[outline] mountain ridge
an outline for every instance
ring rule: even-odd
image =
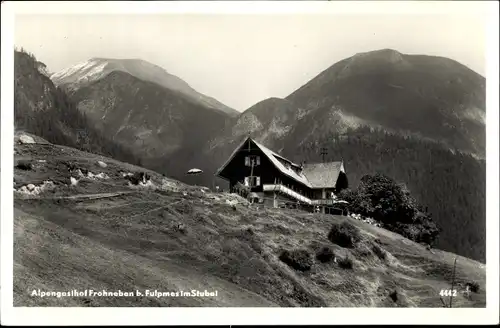
[[[225,125],[227,118],[223,112],[212,108],[204,108],[200,109],[200,105],[190,99],[183,96],[178,96],[179,92],[163,88],[156,83],[142,80],[128,73],[120,71],[115,71],[98,80],[94,81],[72,93],[71,99],[77,103],[77,108],[95,122],[100,129],[105,130],[112,135],[114,139],[119,139],[126,144],[134,143],[133,138],[141,134],[138,130],[144,130],[145,135],[168,132],[169,139],[159,138],[156,150],[158,155],[169,155],[168,147],[173,147],[177,150],[181,148],[182,141],[171,139],[183,135],[188,136],[190,127],[202,126],[204,122],[210,121],[214,124],[205,128],[214,131]],[[135,131],[127,139],[120,138],[116,135],[129,128]],[[151,147],[152,139],[144,143]]]
[[[126,146],[120,146],[95,129],[85,116],[77,110],[64,91],[54,85],[51,79],[46,75],[45,64],[37,61],[33,54],[29,54],[23,51],[14,51],[14,130],[23,130],[44,138],[51,142],[112,156],[123,161],[135,163],[135,159],[129,151]]]
[[[86,61],[76,64],[51,75],[51,77],[56,85],[62,86],[72,91],[74,91],[104,77],[114,71],[123,71],[143,80],[156,83],[165,88],[179,92],[204,106],[222,111],[231,116],[236,116],[240,113],[214,99],[198,92],[194,89],[186,82],[178,77],[169,73],[163,68],[157,65],[141,59],[119,59],[94,57]]]
[[[455,148],[465,150],[484,158],[485,152],[485,130],[484,126],[485,100],[485,78],[456,61],[442,57],[418,55],[405,55],[393,50],[382,50],[355,55],[335,63],[285,98],[298,106],[322,111],[325,117],[332,107],[338,107],[365,120],[373,121],[393,129],[408,130],[421,133],[429,137],[445,140]]]

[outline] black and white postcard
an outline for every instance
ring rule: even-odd
[[[498,323],[498,2],[363,1],[149,2],[2,2],[2,196],[2,324],[280,324]]]

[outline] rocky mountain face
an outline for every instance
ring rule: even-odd
[[[198,164],[194,159],[201,149],[233,120],[233,116],[222,110],[210,107],[188,95],[181,89],[187,86],[182,80],[169,75],[157,66],[140,61],[125,61],[105,62],[99,66],[77,66],[70,70],[54,74],[52,78],[65,88],[80,112],[86,116],[94,127],[119,144],[131,150],[135,157],[140,159],[141,165],[169,175],[171,177],[182,179],[189,168]],[[159,69],[164,75],[155,74]],[[144,65],[146,69],[142,71],[140,65]],[[116,68],[115,65],[125,64]]]
[[[356,186],[363,175],[378,172],[386,174],[406,184],[421,203],[425,204],[442,231],[438,247],[480,260],[485,259],[485,121],[485,79],[461,64],[446,58],[415,55],[405,55],[393,50],[386,49],[357,55],[338,62],[284,99],[267,99],[253,106],[239,116],[234,125],[229,127],[206,148],[205,158],[213,154],[212,173],[225,160],[240,141],[248,135],[297,162],[304,160],[311,162],[321,161],[320,149],[324,148],[328,151],[327,160],[343,160],[352,186]],[[212,183],[213,177],[207,174],[207,184]]]
[[[209,149],[213,149],[222,147],[228,149],[227,143],[236,144],[240,142],[242,138],[250,135],[256,138],[263,143],[269,143],[273,144],[276,140],[280,140],[287,136],[296,123],[297,119],[301,118],[303,113],[292,103],[286,100],[278,98],[269,98],[258,103],[245,111],[229,125],[213,140],[209,144]]]
[[[57,86],[61,86],[68,90],[77,90],[92,83],[101,79],[114,72],[123,72],[128,74],[141,80],[155,83],[167,89],[178,92],[190,100],[203,106],[221,111],[231,116],[237,116],[239,112],[221,103],[215,99],[202,94],[193,89],[190,85],[178,77],[168,73],[165,69],[143,60],[137,59],[122,59],[92,58],[90,60],[80,63],[56,73],[52,74],[51,78]]]

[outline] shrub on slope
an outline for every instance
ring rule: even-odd
[[[317,252],[316,257],[317,260],[323,263],[327,263],[335,259],[335,255],[331,248],[327,247],[323,247]]]
[[[345,221],[340,224],[334,224],[331,228],[328,234],[328,239],[333,243],[345,248],[353,248],[356,242],[360,241],[360,235],[358,229],[348,222]]]
[[[289,266],[296,270],[301,271],[306,271],[310,270],[313,264],[312,258],[310,254],[307,250],[301,249],[298,249],[290,251],[287,250],[283,251],[279,257],[281,261],[282,261]]]
[[[371,217],[380,222],[384,223],[384,227],[390,230],[398,233],[416,242],[422,242],[431,245],[435,243],[439,234],[439,230],[436,225],[427,213],[425,213],[421,205],[413,198],[405,185],[396,183],[393,179],[381,174],[365,175],[356,190],[344,190],[339,197],[348,201],[350,211]]]

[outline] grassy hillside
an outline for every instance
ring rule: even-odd
[[[14,245],[14,306],[220,306],[405,307],[441,307],[440,290],[450,288],[454,254],[436,250],[431,251],[396,234],[350,218],[283,210],[252,207],[244,200],[232,195],[203,191],[151,172],[151,182],[146,186],[130,186],[123,173],[142,171],[141,168],[69,148],[47,144],[16,145],[14,177],[16,190],[25,190],[23,186],[49,181],[55,183],[37,195],[15,192]],[[166,291],[211,289],[218,291],[218,296],[209,298],[156,297],[95,297],[39,298],[29,296],[33,289],[51,290],[86,289],[115,291],[150,290]],[[457,307],[485,307],[485,268],[480,263],[458,256],[456,288],[460,291],[453,304]],[[348,222],[353,239],[353,247],[341,247],[339,241],[328,237],[333,225]],[[106,174],[107,178],[82,178],[76,186],[69,186],[70,174],[68,167],[95,175]],[[480,288],[467,299],[461,292],[469,282],[477,282]],[[98,160],[105,161],[107,167],[97,164]]]

